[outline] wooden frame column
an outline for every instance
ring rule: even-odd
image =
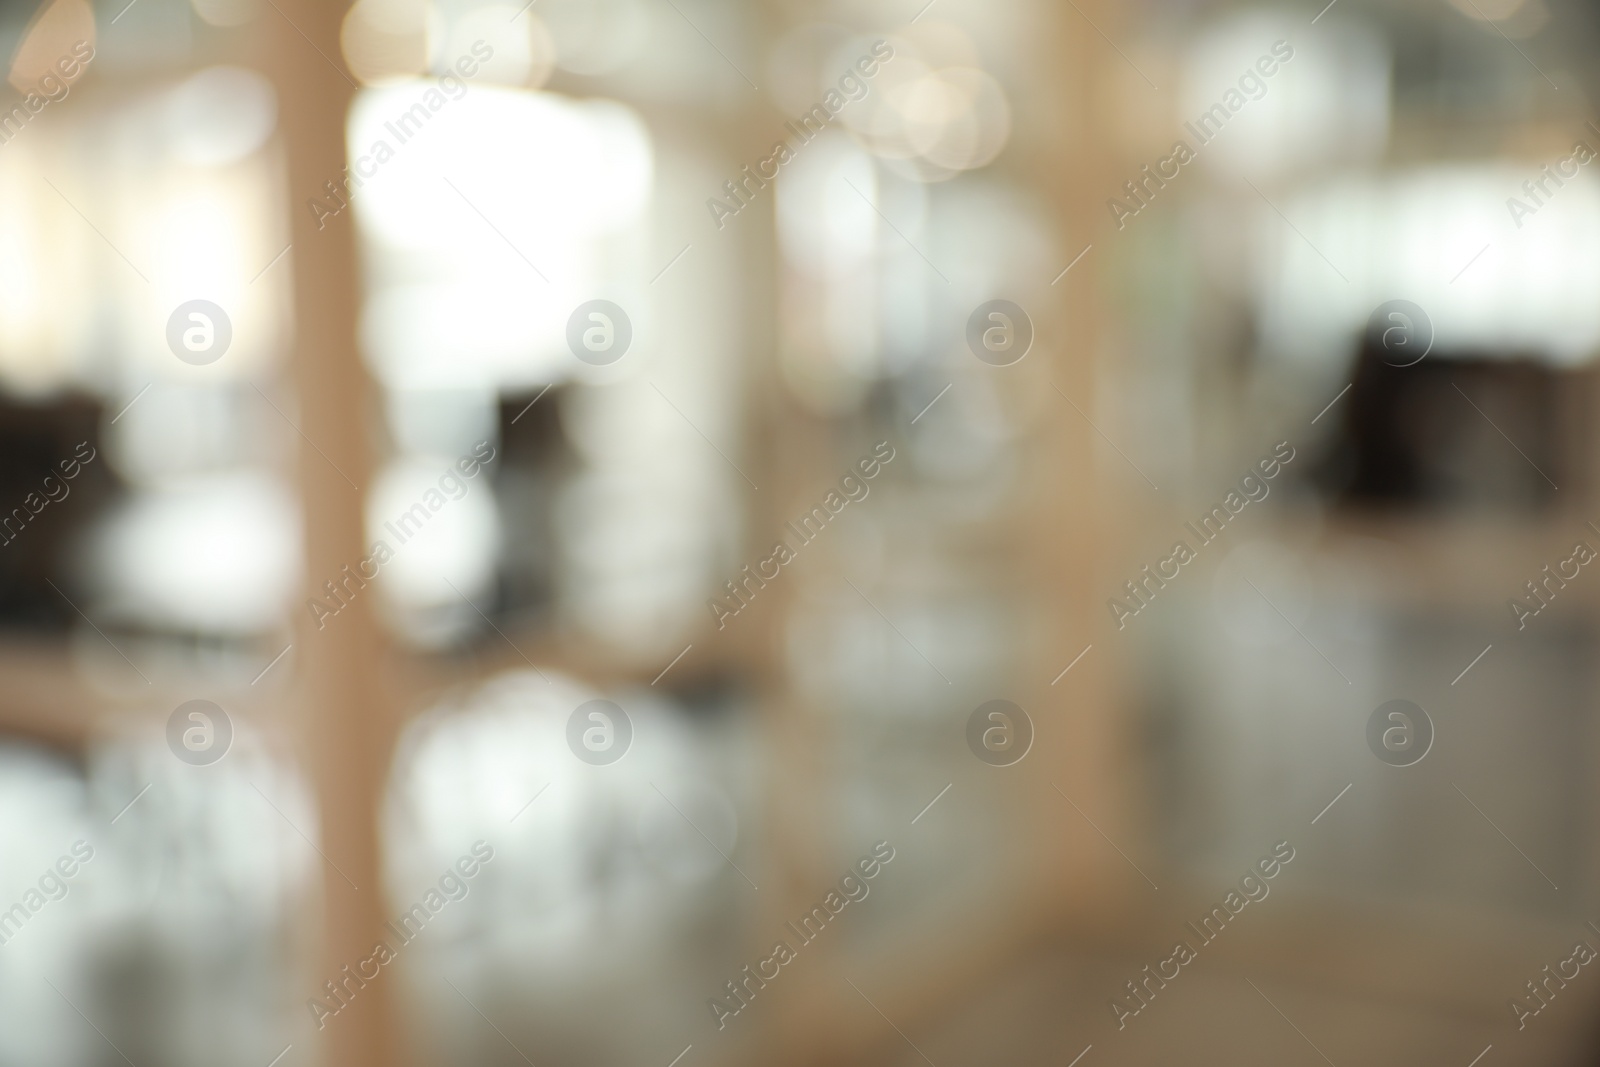
[[[271,0],[261,20],[266,66],[277,88],[291,213],[294,330],[289,365],[293,398],[285,409],[299,430],[298,482],[304,518],[305,588],[313,590],[365,556],[364,500],[374,469],[369,421],[375,394],[357,350],[361,292],[354,220],[347,211],[318,225],[306,202],[344,172],[346,117],[357,87],[340,62],[340,27],[348,5],[327,0]],[[323,948],[305,997],[319,995],[321,984],[371,954],[385,920],[379,819],[397,722],[383,683],[384,642],[369,597],[358,597],[320,630],[308,611],[297,613],[294,655],[298,673],[297,753],[311,778],[319,816],[323,879]],[[342,1067],[392,1067],[401,1061],[392,976],[368,982],[336,1018],[326,1019],[308,1059]]]

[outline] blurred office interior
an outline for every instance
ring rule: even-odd
[[[743,0],[2,0],[0,128],[0,1067],[960,1064],[1592,1064],[1600,1054],[1600,987],[1575,946],[1600,944],[1595,656],[1600,585],[1577,546],[1600,546],[1593,358],[1600,352],[1599,8],[1579,0],[1136,0]],[[881,841],[892,855],[813,943],[788,931]],[[1389,760],[1368,725],[1391,700],[1425,710],[1423,758]],[[971,322],[994,299],[1026,313],[1021,359],[984,359]],[[1192,928],[1282,844],[1291,855],[1212,943]],[[970,724],[995,699],[1023,710],[1021,758],[990,758]],[[583,754],[589,702],[624,710],[622,759]],[[783,939],[798,953],[763,983],[744,978]],[[1147,980],[1181,940],[1198,950],[1173,979]],[[402,939],[392,925],[422,901],[428,924]],[[590,322],[614,353],[584,356]]]

